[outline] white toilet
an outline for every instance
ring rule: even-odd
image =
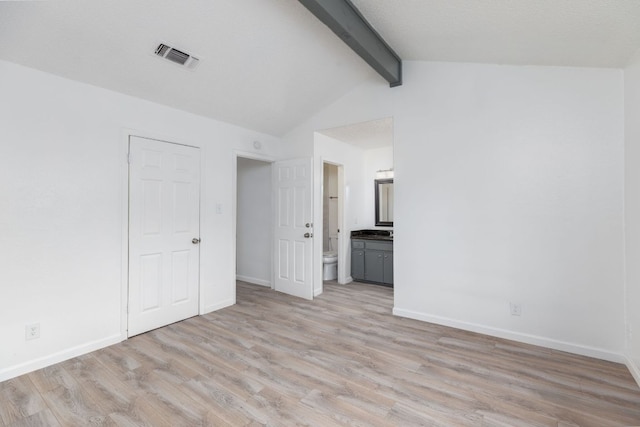
[[[332,280],[337,280],[337,252],[323,252],[323,281]]]

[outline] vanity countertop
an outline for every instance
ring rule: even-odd
[[[373,230],[355,230],[351,231],[351,238],[353,239],[376,240],[393,241],[393,230],[381,230],[375,229]]]

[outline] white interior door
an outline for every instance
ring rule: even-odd
[[[274,163],[274,171],[273,175],[274,183],[275,216],[274,249],[274,286],[277,291],[308,299],[313,299],[313,262],[312,253],[313,249],[312,202],[312,159],[293,159]]]
[[[133,336],[198,314],[199,304],[199,216],[200,194],[200,153],[198,148],[131,136],[129,144],[129,278],[128,335]]]

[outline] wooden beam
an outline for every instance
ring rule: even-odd
[[[402,84],[402,63],[399,57],[365,19],[355,6],[348,0],[299,0],[300,2],[370,65],[375,70],[394,87]]]

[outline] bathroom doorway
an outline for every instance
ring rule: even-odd
[[[344,125],[339,127],[317,130],[314,135],[314,153],[316,169],[314,184],[316,191],[314,213],[314,220],[319,239],[315,241],[314,260],[314,291],[317,296],[322,291],[324,263],[323,258],[324,252],[334,249],[333,244],[336,240],[328,239],[330,232],[325,233],[325,210],[330,211],[331,192],[323,193],[324,187],[330,188],[330,184],[324,180],[324,164],[337,165],[339,182],[338,206],[343,205],[338,216],[340,220],[338,238],[338,284],[347,284],[353,281],[351,236],[352,232],[371,231],[388,234],[384,240],[392,240],[392,224],[376,224],[375,191],[375,183],[382,173],[391,174],[394,168],[393,153],[393,118],[388,117],[370,121]],[[325,208],[325,201],[329,203]]]

